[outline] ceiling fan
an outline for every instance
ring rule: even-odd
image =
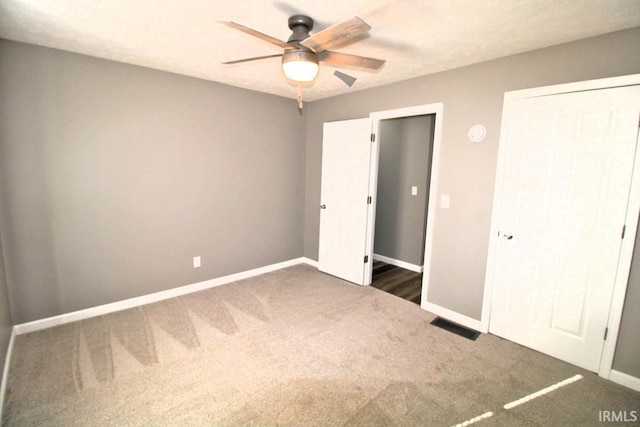
[[[313,19],[305,15],[297,14],[288,18],[288,26],[293,32],[286,42],[231,21],[221,21],[221,23],[261,39],[284,49],[283,53],[242,59],[224,62],[222,64],[234,64],[278,57],[282,57],[282,66],[285,76],[289,79],[299,83],[299,91],[301,91],[301,83],[314,81],[319,70],[319,62],[323,62],[333,65],[354,67],[366,70],[378,70],[385,64],[384,60],[336,52],[328,49],[342,46],[356,41],[367,35],[371,27],[360,18],[355,17],[332,26],[312,35],[308,34],[314,27]],[[354,83],[355,78],[336,71],[337,76],[350,86]],[[301,92],[299,92],[299,103],[301,109]]]

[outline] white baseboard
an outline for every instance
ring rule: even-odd
[[[301,262],[316,268],[318,267],[318,261],[316,261],[306,257],[302,257],[304,258],[300,258]]]
[[[47,318],[13,326],[15,333],[19,335],[61,325],[102,315],[164,300],[203,290],[256,276],[277,270],[304,263],[314,266],[316,262],[304,257],[294,259],[246,271],[225,276],[205,281],[128,299],[85,309]]]
[[[610,372],[609,379],[611,381],[637,391],[640,391],[640,378],[635,377],[612,369]]]
[[[377,254],[373,254],[373,259],[375,260],[384,262],[401,268],[419,273],[423,273],[423,266],[413,264],[403,261]]]
[[[5,361],[3,369],[2,376],[0,383],[0,420],[2,419],[3,411],[3,404],[5,400],[5,396],[8,376],[9,369],[11,361],[16,333],[15,327],[13,327],[11,333],[10,339],[5,358]]]

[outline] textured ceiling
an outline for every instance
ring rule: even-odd
[[[331,74],[337,69],[324,64],[316,81],[304,89],[305,99],[309,101],[416,77],[509,55],[633,27],[640,26],[640,0],[323,0],[292,0],[288,2],[249,0],[0,0],[0,37],[177,73],[292,98],[297,97],[297,87],[286,80],[281,70],[279,58],[233,65],[220,65],[223,61],[280,53],[280,48],[218,23],[219,20],[231,20],[283,40],[288,38],[287,18],[294,13],[306,13],[316,21],[316,31],[357,15],[372,26],[370,37],[334,50],[388,60],[385,66],[375,74],[355,69],[339,68],[358,79],[351,89]]]

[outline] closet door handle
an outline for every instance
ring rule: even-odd
[[[320,207],[320,209],[326,209],[326,205],[324,204],[323,203]]]

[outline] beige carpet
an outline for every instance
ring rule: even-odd
[[[575,367],[488,334],[473,342],[428,324],[434,317],[412,303],[370,287],[358,287],[318,272],[309,266],[300,265],[243,281],[149,305],[16,337],[3,415],[4,426],[50,426],[285,425],[298,426],[363,425],[449,426],[492,412],[492,416],[477,423],[485,426],[506,425],[542,426],[615,425],[599,423],[600,411],[639,411],[640,395]],[[508,411],[502,406],[577,374],[585,378]]]

